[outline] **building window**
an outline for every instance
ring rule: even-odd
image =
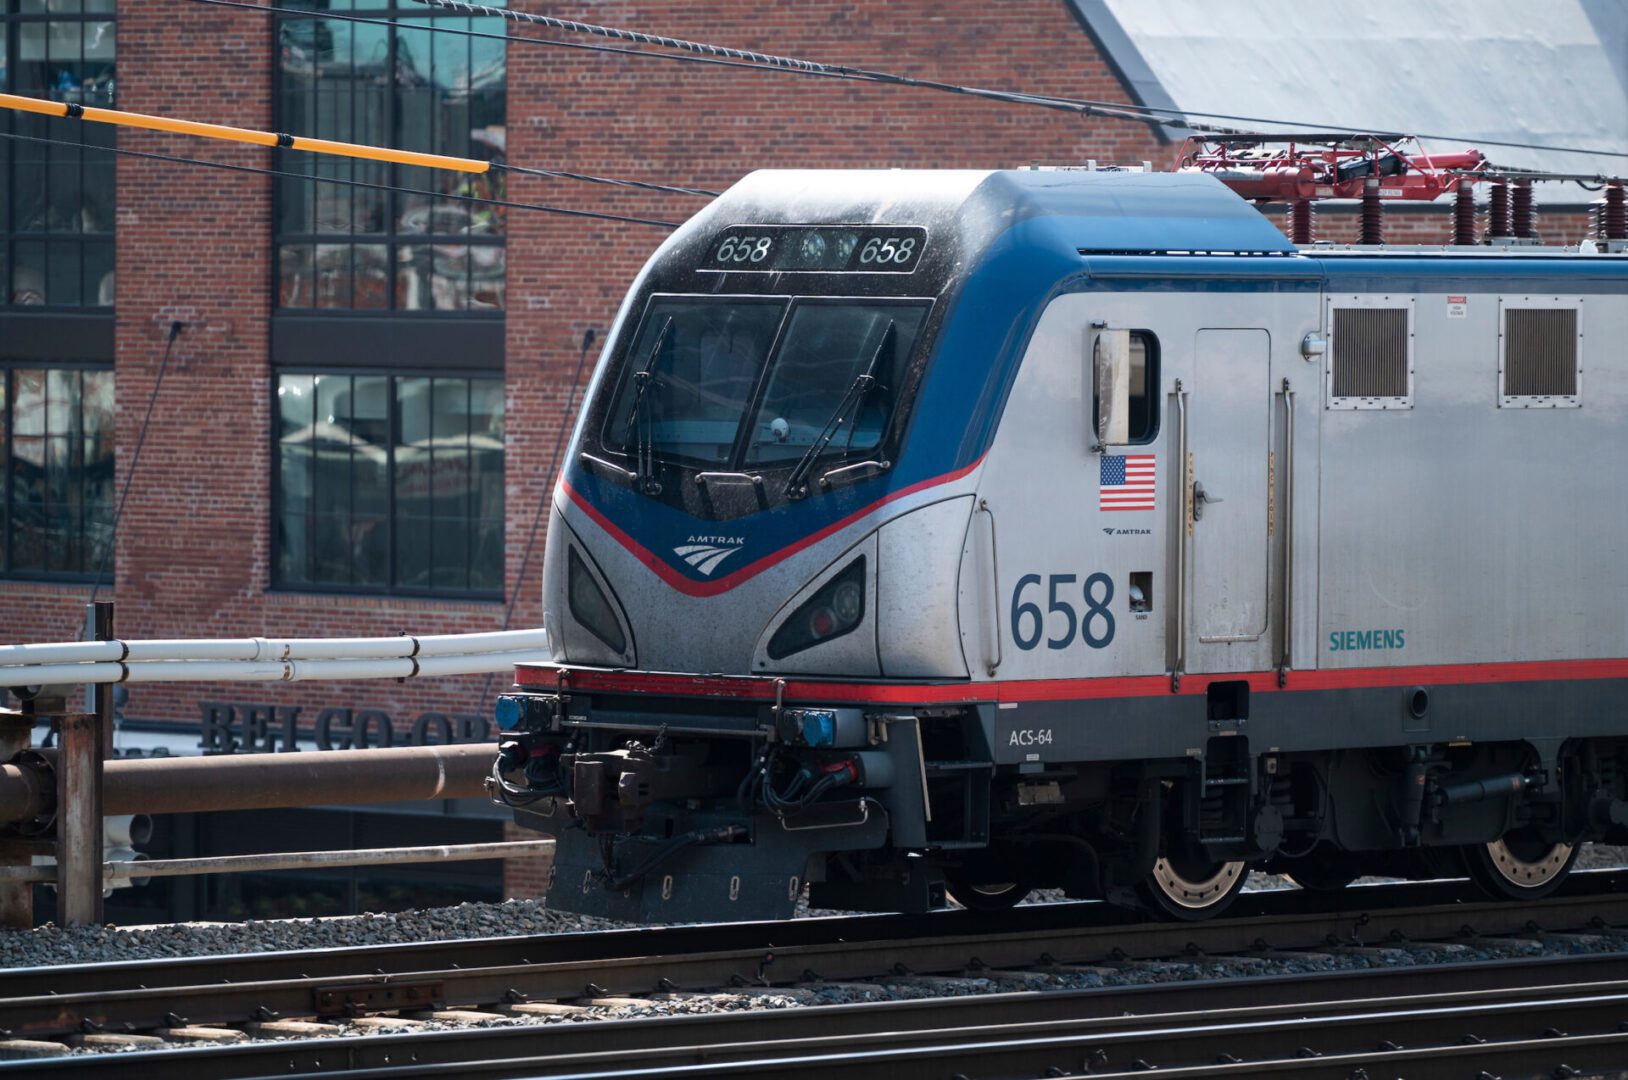
[[[0,385],[4,395],[4,434],[7,474],[4,497],[4,571],[11,576],[89,580],[101,569],[105,580],[112,576],[114,434],[113,371],[105,369],[14,366],[5,368]]]
[[[59,308],[111,307],[114,300],[114,167],[112,156],[99,149],[115,144],[111,126],[8,111],[0,116],[0,133],[51,140],[53,145],[10,138],[0,139],[0,277],[4,286],[3,306]],[[99,107],[113,107],[115,46],[114,0],[0,0],[0,90],[25,96]]]
[[[504,19],[459,16],[392,0],[292,0],[283,6],[317,10],[344,8],[347,14],[389,21],[387,26],[290,15],[278,18],[277,128],[292,134],[499,161],[505,146],[505,41],[435,31],[443,27],[503,35]],[[505,307],[505,221],[502,207],[287,178],[277,183],[276,240],[279,306],[284,309],[500,311]],[[500,174],[479,175],[318,155],[279,152],[278,168],[310,175],[412,188],[444,195],[504,197]]]
[[[276,586],[295,589],[500,597],[503,586],[503,384],[500,378],[284,373],[277,378],[278,425]]]

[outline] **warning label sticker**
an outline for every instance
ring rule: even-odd
[[[1447,299],[1447,318],[1467,318],[1467,296],[1461,295],[1449,295]]]

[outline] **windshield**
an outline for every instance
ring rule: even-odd
[[[903,380],[907,362],[926,311],[919,305],[865,302],[807,303],[794,307],[757,410],[745,456],[748,465],[801,459],[849,396],[856,379],[869,373],[877,380],[861,400],[849,402],[843,425],[825,448],[829,454],[872,450],[880,443]]]
[[[820,452],[820,458],[868,453],[879,446],[893,414],[927,310],[926,302],[908,301],[662,298],[652,301],[635,342],[625,358],[612,406],[606,415],[602,436],[605,447],[633,455],[643,437],[656,457],[722,468],[798,463],[834,423],[837,430]],[[868,373],[874,382],[859,382]]]

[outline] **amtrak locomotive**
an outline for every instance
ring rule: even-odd
[[[1216,177],[1188,171],[755,172],[674,233],[638,276],[609,334],[553,496],[543,588],[554,663],[524,666],[497,708],[503,739],[492,786],[521,824],[559,838],[548,903],[562,909],[647,921],[788,917],[804,893],[819,907],[921,911],[950,893],[972,907],[1004,906],[1043,886],[1190,919],[1222,911],[1254,868],[1286,873],[1308,888],[1338,888],[1362,873],[1466,875],[1499,897],[1537,897],[1559,886],[1583,841],[1628,842],[1628,549],[1628,261],[1614,241],[1567,250],[1511,244],[1402,249],[1298,247]]]

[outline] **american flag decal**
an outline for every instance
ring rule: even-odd
[[[1117,456],[1103,455],[1100,461],[1100,509],[1104,511],[1117,510],[1153,510],[1155,506],[1155,454]]]

